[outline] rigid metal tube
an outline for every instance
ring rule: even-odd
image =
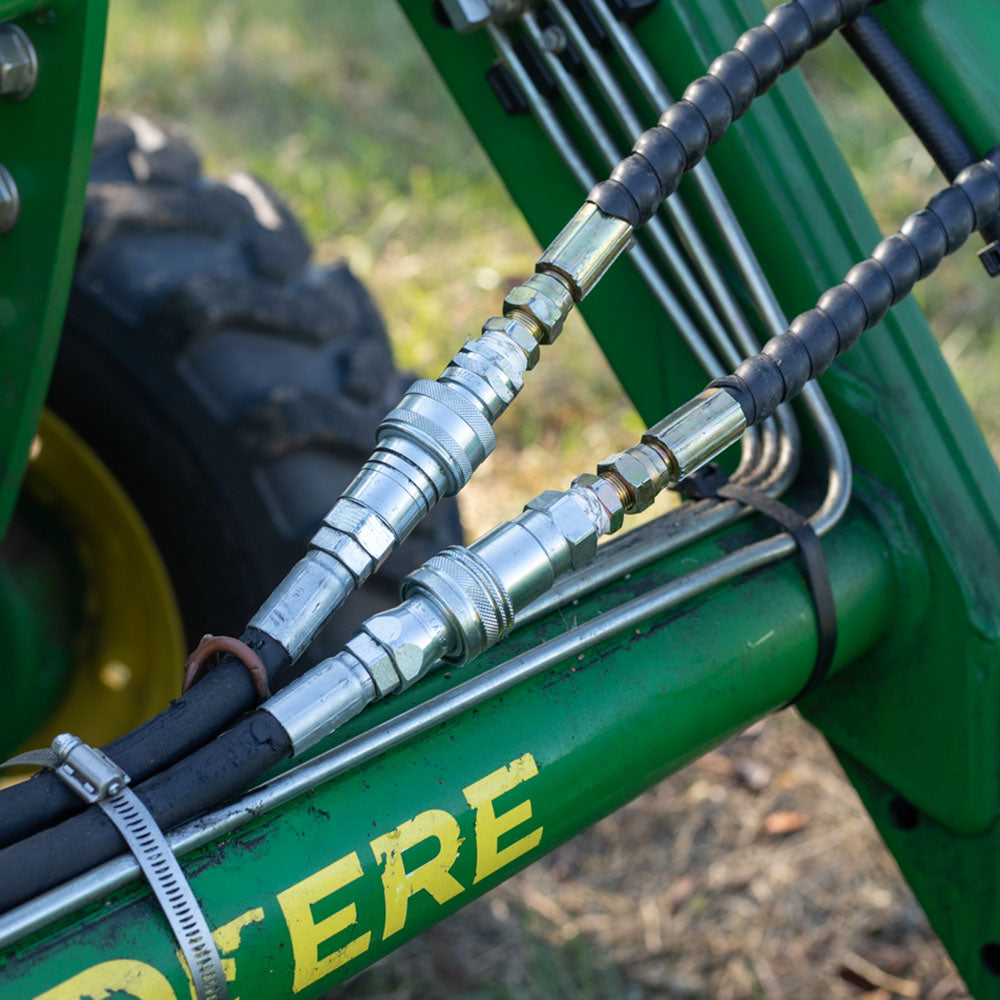
[[[644,226],[648,238],[680,285],[715,344],[724,365],[735,367],[745,354],[751,355],[760,349],[744,321],[743,326],[747,347],[742,354],[730,338],[724,326],[704,291],[698,283],[682,253],[660,218],[654,217]],[[566,70],[557,56],[547,48],[542,32],[534,15],[528,11],[520,20],[571,108],[599,151],[608,167],[612,168],[619,162],[620,154],[613,139],[580,86]],[[781,454],[777,429],[773,423],[763,427],[760,464],[770,468]],[[642,130],[638,119],[633,116],[623,125],[637,133]],[[667,200],[667,211],[676,213],[677,193]],[[624,100],[624,96],[614,92],[614,82],[606,79],[609,74],[602,74],[611,94]],[[596,183],[596,177],[590,175],[586,186],[588,190]],[[714,267],[707,252],[704,263],[705,268]],[[567,16],[567,21],[575,27],[575,23]],[[581,49],[581,53],[586,56],[588,49]]]
[[[680,196],[676,193],[660,205],[673,223],[696,268],[703,278],[735,341],[735,345],[717,329],[715,339],[725,364],[731,364],[734,356],[751,356],[759,351],[760,345]],[[562,0],[549,0],[549,4],[596,83],[609,108],[628,135],[637,136],[644,130],[642,123],[600,52],[593,46]],[[766,482],[774,482],[780,492],[791,482],[797,469],[800,437],[792,409],[786,406],[776,414],[777,434],[765,435],[762,465],[776,465]],[[551,52],[546,52],[546,62],[561,84],[568,99],[580,112],[581,120],[590,132],[611,167],[620,160],[620,153],[589,106],[583,93]],[[678,251],[660,221],[654,217],[647,225],[650,237],[687,289],[694,281],[684,263],[682,271],[677,268]],[[540,41],[532,27],[533,18],[525,17],[525,23],[537,45]],[[668,97],[656,110],[662,112],[672,103]],[[707,165],[702,161],[693,172]],[[771,334],[784,332],[785,326]]]
[[[703,160],[690,172],[721,237],[725,242],[769,334],[777,337],[788,328],[787,319],[714,172],[707,160]],[[814,382],[803,387],[802,400],[816,427],[829,457],[830,490],[824,505],[832,512],[845,505],[850,490],[849,457],[846,445],[822,392]],[[672,97],[653,65],[629,28],[615,17],[605,0],[591,0],[591,4],[612,42],[654,111],[659,111],[673,103]]]
[[[595,184],[595,176],[573,143],[550,104],[542,95],[516,53],[506,30],[489,23],[487,29],[494,46],[525,95],[534,116],[550,141],[576,180],[586,192]],[[647,284],[705,373],[718,371],[721,365],[679,301],[661,275],[650,257],[640,245],[634,245],[629,252],[629,256],[640,275]],[[744,450],[740,469],[756,467],[760,461],[760,436],[751,430],[744,435]]]
[[[549,139],[580,186],[587,192],[596,181],[596,177],[576,148],[549,103],[538,90],[516,53],[505,30],[490,24],[487,29],[495,47],[524,93],[533,113]],[[628,252],[637,269],[653,290],[658,300],[704,371],[719,370],[720,364],[672,291],[663,280],[652,261],[643,249],[637,245]]]
[[[687,262],[660,219],[654,216],[644,227],[652,243],[680,284],[686,297],[711,336],[723,364],[733,368],[743,357],[728,336],[705,293],[693,275]],[[601,121],[596,111],[577,82],[567,71],[556,54],[547,47],[536,17],[530,12],[523,15],[521,22],[571,108],[589,136],[595,144],[608,167],[613,168],[620,160],[620,153],[613,139]],[[591,176],[589,188],[597,181]],[[672,203],[677,197],[676,193],[667,202]],[[637,125],[636,132],[642,131]]]
[[[770,335],[777,336],[787,328],[787,322],[773,291],[708,161],[703,159],[689,172],[700,193],[721,237],[726,244]],[[673,99],[646,53],[627,25],[617,19],[604,0],[591,0],[591,5],[615,48],[632,74],[652,109],[658,112],[672,104]]]

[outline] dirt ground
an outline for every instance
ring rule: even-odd
[[[784,998],[961,1000],[969,995],[823,739],[791,710],[758,724],[662,783],[354,980],[330,997],[492,1000],[496,998],[626,998],[630,1000],[748,1000]]]

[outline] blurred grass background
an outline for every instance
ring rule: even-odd
[[[787,712],[756,736],[744,738],[665,783],[412,946],[350,988],[350,995],[482,998],[860,996],[837,972],[842,954],[877,946],[875,960],[909,978],[921,995],[946,1000],[965,993],[823,743]],[[386,319],[401,366],[434,378],[462,340],[496,312],[505,290],[531,272],[538,248],[392,0],[328,3],[311,0],[171,0],[153,10],[138,0],[113,0],[104,83],[105,109],[146,113],[186,124],[216,175],[247,168],[279,190],[304,222],[322,261],[344,257],[373,292]],[[558,485],[633,439],[642,426],[580,320],[573,320],[553,358],[534,371],[517,406],[499,423],[499,449],[461,498],[466,529],[472,536],[518,511],[525,498]],[[804,69],[884,231],[890,231],[942,183],[931,162],[838,38],[804,61]],[[995,392],[1000,351],[992,288],[969,247],[918,291],[945,353],[998,455],[1000,406]],[[793,807],[809,817],[808,831],[789,842],[758,843],[766,811]],[[739,777],[749,766],[770,774],[760,788]]]

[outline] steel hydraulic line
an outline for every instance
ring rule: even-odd
[[[182,855],[305,792],[376,757],[465,710],[470,709],[586,649],[733,578],[790,554],[795,546],[788,536],[780,535],[731,554],[599,616],[432,699],[295,768],[228,805],[192,821],[167,836],[175,853]],[[61,886],[52,889],[0,917],[0,946],[4,947],[136,878],[139,869],[130,855],[115,858]],[[823,504],[810,520],[819,535],[827,533],[838,521],[845,510],[850,489],[832,479]]]
[[[488,30],[494,46],[523,91],[535,117],[567,167],[585,191],[594,185],[595,177],[560,122],[553,108],[537,88],[530,74],[518,56],[506,31],[490,24]],[[630,259],[701,366],[708,373],[719,372],[721,364],[644,249],[635,244],[629,251]],[[749,474],[761,468],[768,456],[761,454],[759,434],[752,432],[743,437],[743,453],[738,474]]]
[[[660,535],[657,542],[641,550],[616,549],[624,558],[609,552],[566,581],[516,615],[517,628],[617,577],[750,513],[746,507],[732,502],[708,501],[698,505],[700,516],[696,519],[680,513],[686,530]],[[533,113],[556,150],[585,190],[594,183],[594,177],[559,120],[554,108],[540,92],[503,27],[488,26],[493,44],[520,86]],[[765,455],[748,433],[743,437],[744,453],[733,480],[755,485],[773,495],[783,491],[798,467],[798,434],[793,422],[794,438],[781,437],[780,454],[786,459],[774,467],[774,448]],[[845,444],[818,387],[810,385],[807,404],[831,461],[830,481],[832,489],[850,488],[849,461]],[[696,337],[699,348],[703,341],[641,247],[633,247],[630,256],[662,305],[666,298],[674,306],[667,311],[691,347]],[[768,302],[771,310],[764,318],[774,326],[773,317],[776,313],[780,320],[779,333],[788,327],[745,237],[738,258],[744,272],[749,272],[760,297]],[[722,189],[712,195],[728,209]],[[743,234],[730,209],[728,213],[733,228]],[[750,339],[748,354],[757,351],[757,345]],[[708,166],[702,162],[695,170]]]
[[[807,52],[864,9],[868,0],[793,0],[770,11],[763,25],[742,34],[734,49],[719,58],[636,144],[635,151],[592,191],[588,201],[539,258],[536,274],[506,296],[503,316],[487,321],[482,337],[465,345],[437,382],[418,381],[379,427],[375,452],[324,521],[309,550],[253,618],[243,638],[258,651],[272,675],[298,657],[330,614],[373,572],[441,496],[458,492],[496,444],[492,425],[521,389],[524,373],[537,363],[540,344],[553,342],[573,304],[583,298],[628,245],[634,231],[677,186],[681,177],[748,107]],[[212,671],[190,694],[108,748],[113,760],[139,780],[189,753],[253,704],[254,690],[231,659]],[[75,810],[78,805],[46,774],[6,792],[0,800],[0,844]]]
[[[689,476],[820,374],[942,261],[1000,212],[1000,150],[999,146],[905,220],[899,232],[880,241],[869,258],[849,269],[844,281],[822,294],[816,307],[796,317],[787,332],[771,340],[762,351],[647,430],[639,444],[604,461],[595,476],[579,477],[565,493],[549,491],[528,504],[522,516],[495,529],[468,548],[454,547],[433,558],[404,582],[402,606],[369,619],[343,651],[292,683],[228,733],[136,790],[163,826],[173,825],[225,798],[286,755],[307,749],[374,700],[414,683],[441,660],[461,664],[499,641],[511,630],[515,612],[550,587],[558,575],[593,558],[599,536],[620,528],[625,512],[646,509],[660,490]],[[117,844],[108,820],[92,811],[0,852],[0,902],[6,909],[114,855]],[[798,544],[789,534],[782,534],[727,555],[685,579],[698,590],[793,552]],[[831,485],[824,503],[809,520],[817,534],[827,531],[844,510],[848,493]]]
[[[702,501],[688,506],[695,509],[665,515],[646,528],[641,528],[603,548],[585,571],[570,573],[545,594],[517,615],[516,628],[526,625],[651,562],[749,512],[746,508],[731,502]],[[779,336],[789,326],[773,291],[708,161],[703,159],[690,173],[721,236],[724,240],[770,336]],[[827,503],[833,508],[839,508],[850,489],[849,455],[843,438],[819,386],[811,382],[802,389],[802,397],[829,459]],[[616,17],[604,0],[591,0],[591,5],[616,50],[653,107],[666,107],[673,103],[671,95],[627,25]],[[738,480],[744,466],[732,477]]]
[[[686,530],[660,534],[657,544],[634,548],[627,555],[625,544],[618,546],[624,558],[614,558],[610,552],[572,579],[560,584],[516,617],[520,626],[612,580],[617,574],[628,572],[746,513],[740,505],[730,503],[703,510],[700,518],[685,517]],[[702,161],[694,169],[714,218],[723,226],[736,263],[752,294],[771,334],[783,332],[788,326],[766,279],[707,162]],[[555,112],[539,92],[502,29],[493,29],[494,44],[515,76],[555,147],[562,153],[584,185],[593,183],[583,162],[555,117]],[[849,481],[846,447],[817,386],[808,386],[807,408],[820,427],[820,434],[832,458],[831,483],[842,486]],[[547,64],[574,108],[586,100],[558,61],[548,55]],[[656,87],[664,107],[672,101],[647,60],[640,70],[651,87]],[[599,57],[579,31],[572,33],[572,40],[594,71]],[[628,106],[625,98],[611,81],[602,87],[610,105],[617,110]],[[745,323],[736,325],[745,354],[752,354],[758,349]],[[632,69],[632,59],[645,60],[645,55],[632,38],[632,45],[623,47],[622,56]],[[565,27],[571,29],[574,24],[561,4],[550,3]],[[529,29],[536,46],[544,44],[544,36],[528,21]],[[627,131],[637,129],[635,116],[629,114],[621,121]],[[593,112],[580,116],[591,133],[595,132]],[[783,487],[782,476],[771,473],[763,487],[777,479],[775,493]],[[601,5],[616,28],[628,30]],[[607,150],[610,140],[600,135],[594,137]],[[795,451],[784,438],[786,453]],[[758,479],[759,470],[750,470]]]
[[[372,761],[404,743],[616,635],[636,627],[725,582],[783,557],[793,550],[794,545],[778,546],[782,535],[749,550],[743,549],[702,569],[669,582],[565,632],[446,691],[289,770],[227,804],[184,824],[167,835],[168,842],[178,857],[191,852],[339,776]],[[136,879],[140,872],[131,855],[121,855],[0,916],[0,948],[4,948]],[[826,516],[813,515],[816,532],[824,535],[839,518],[837,510],[828,507]]]
[[[584,566],[596,553],[598,538],[621,529],[626,514],[644,511],[670,482],[674,463],[693,470],[741,436],[747,423],[722,392],[713,403],[699,406],[695,419],[678,418],[662,435],[669,444],[640,443],[603,461],[596,475],[581,475],[566,492],[546,491],[528,503],[520,516],[498,526],[468,547],[451,546],[403,580],[403,605],[369,618],[341,652],[307,672],[215,740],[134,789],[161,826],[167,829],[235,794],[289,755],[297,756],[376,700],[410,686],[443,661],[461,665],[506,637],[513,625],[515,612],[550,587],[567,570]],[[101,810],[92,809],[0,851],[0,907],[9,908],[113,856],[121,848],[116,829]]]
[[[635,628],[724,582],[715,565],[673,580],[494,667],[302,763],[233,801],[182,825],[167,835],[168,842],[179,858],[345,774],[368,763],[441,724],[586,651],[598,643]],[[134,881],[140,873],[131,855],[121,855],[0,916],[0,950]],[[727,579],[768,564],[758,550],[736,565],[722,567]]]
[[[723,363],[729,368],[739,363],[737,359],[757,353],[759,345],[743,313],[680,197],[676,195],[662,203],[691,257],[708,286],[736,342],[732,341],[722,328],[662,222],[654,217],[646,226],[649,237],[697,306],[699,315],[707,319]],[[548,6],[555,14],[626,134],[635,135],[641,131],[641,122],[601,55],[591,44],[561,0],[549,0]],[[614,142],[580,87],[549,48],[533,14],[527,13],[521,18],[531,38],[542,51],[542,57],[570,105],[611,168],[620,158]],[[797,465],[798,428],[790,407],[782,407],[776,415],[776,426],[765,430],[763,463],[771,463],[771,450],[777,451],[778,468],[774,474],[777,481],[786,484],[794,478]],[[694,168],[695,172],[708,165],[703,161]]]
[[[719,361],[725,368],[732,368],[744,357],[759,349],[734,303],[730,312],[740,318],[732,325],[737,335],[746,330],[748,344],[742,351],[734,344],[704,291],[699,285],[686,260],[661,219],[654,215],[644,226],[650,242],[680,286],[715,346]],[[534,14],[529,11],[522,15],[521,23],[571,109],[599,151],[607,168],[613,168],[621,157],[613,140],[580,86],[564,67],[555,52],[550,49]],[[770,463],[778,448],[778,434],[774,426],[765,424],[762,428],[762,463]],[[672,213],[690,221],[677,195],[665,202],[674,207]],[[630,118],[626,125],[626,131],[634,135],[642,131],[638,119]],[[706,250],[702,263],[706,269],[714,269],[714,262]],[[592,188],[596,179],[589,171],[584,189]],[[728,291],[721,277],[715,284]],[[550,3],[551,7],[558,12],[560,7]]]

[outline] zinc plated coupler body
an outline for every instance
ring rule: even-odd
[[[440,498],[458,493],[496,444],[492,425],[522,388],[524,374],[537,364],[541,345],[555,342],[574,303],[581,300],[631,241],[632,227],[586,203],[539,259],[536,273],[506,296],[502,315],[485,322],[481,338],[467,342],[436,381],[418,380],[378,427],[374,452],[325,518],[306,553],[260,608],[249,625],[269,634],[296,660],[332,612],[380,566]]]
[[[400,606],[369,618],[340,653],[326,660],[262,705],[286,730],[295,755],[304,751],[376,700],[405,689],[443,662],[459,666],[499,642],[513,627],[515,614],[549,589],[562,573],[582,567],[596,554],[598,539],[621,528],[625,514],[646,510],[661,490],[688,474],[736,440],[746,427],[741,407],[725,391],[709,389],[645,433],[642,443],[600,462],[597,475],[581,474],[565,492],[547,490],[530,502],[516,519],[500,524],[468,547],[452,546],[439,553],[402,581]]]

